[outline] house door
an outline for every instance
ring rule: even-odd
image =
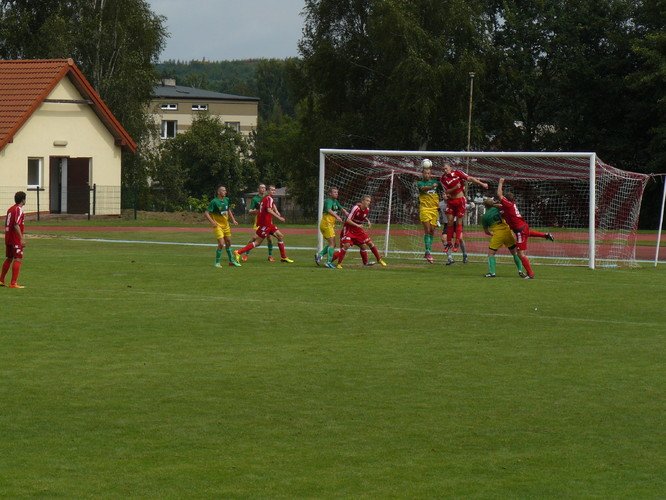
[[[67,158],[67,172],[66,177],[67,191],[67,213],[74,214],[87,214],[90,209],[90,187],[89,183],[90,175],[90,158]]]
[[[63,172],[65,172],[65,182],[66,182],[67,158],[63,157],[49,157],[49,209],[50,213],[61,213],[66,212],[66,184],[63,187]],[[63,194],[64,196],[64,208],[63,205]]]

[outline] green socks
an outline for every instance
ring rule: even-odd
[[[496,258],[493,254],[493,256],[488,256],[488,265],[489,273],[492,274],[496,274]]]
[[[221,260],[222,252],[222,250],[218,248],[216,251],[215,262],[217,264],[219,264]]]
[[[424,242],[425,248],[426,253],[431,253],[432,242],[433,240],[433,236],[429,234],[425,234],[423,238]]]

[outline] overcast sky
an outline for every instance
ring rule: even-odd
[[[160,57],[161,61],[172,59],[179,60],[228,60],[258,58],[284,58],[298,56],[297,43],[301,36],[303,23],[300,13],[304,5],[304,0],[148,0],[154,13],[165,16],[167,31],[171,34]]]

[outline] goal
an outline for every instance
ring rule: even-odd
[[[635,265],[637,227],[642,195],[649,176],[620,170],[604,163],[593,153],[529,152],[465,152],[429,151],[351,150],[320,149],[319,212],[321,218],[325,195],[331,187],[339,187],[339,201],[348,209],[365,194],[373,196],[370,217],[373,226],[370,235],[385,255],[404,258],[422,258],[424,250],[419,214],[417,182],[421,176],[420,161],[426,157],[433,162],[433,175],[441,176],[445,162],[450,162],[452,166],[488,183],[490,188],[486,191],[473,184],[469,184],[467,194],[468,203],[464,234],[468,255],[480,257],[486,255],[488,240],[480,225],[483,210],[482,196],[495,196],[499,177],[505,177],[505,190],[509,189],[515,193],[518,207],[531,228],[552,232],[556,239],[554,243],[539,239],[531,239],[528,251],[531,261],[565,265],[586,265],[593,269],[598,266]],[[319,234],[319,249],[323,243]]]

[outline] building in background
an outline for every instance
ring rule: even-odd
[[[53,60],[0,60],[0,206],[7,207],[13,204],[14,193],[20,190],[28,192],[26,212],[85,214],[120,215],[121,201],[121,150],[136,152],[136,144],[71,59]]]
[[[151,103],[151,112],[159,129],[161,139],[166,140],[188,130],[197,115],[201,113],[208,113],[219,118],[222,123],[247,136],[257,127],[259,99],[255,97],[248,97],[222,93],[176,85],[175,79],[163,79],[160,84],[155,86]]]

